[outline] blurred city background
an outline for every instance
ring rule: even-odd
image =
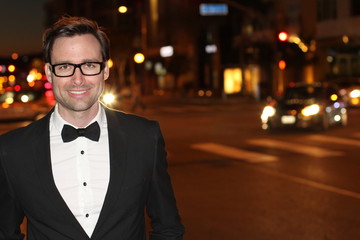
[[[359,182],[360,110],[360,0],[114,0],[42,0],[41,9],[26,16],[17,11],[11,12],[3,8],[0,12],[9,24],[3,24],[4,32],[25,31],[9,25],[11,21],[26,23],[42,15],[40,30],[29,34],[29,40],[36,32],[39,43],[26,50],[27,36],[12,40],[25,46],[12,49],[1,46],[0,59],[0,133],[26,125],[46,114],[55,103],[51,86],[44,74],[44,64],[41,49],[41,32],[63,15],[84,16],[97,21],[111,39],[110,77],[101,100],[108,106],[160,121],[167,144],[169,164],[180,212],[187,230],[184,239],[271,240],[275,239],[310,240],[360,240],[360,186]],[[6,36],[2,34],[0,43],[5,42]]]
[[[151,0],[118,0],[75,0],[57,1],[45,1],[43,28],[47,28],[62,15],[86,16],[97,21],[109,35],[111,40],[112,72],[109,84],[117,93],[130,85],[132,78],[141,83],[143,94],[163,94],[170,92],[184,97],[201,95],[216,97],[224,97],[237,95],[261,100],[270,95],[280,94],[289,82],[304,82],[331,81],[339,83],[356,83],[360,74],[359,45],[360,29],[356,27],[359,21],[360,5],[357,0],[348,0],[340,2],[333,0],[243,0],[203,1],[195,0],[173,1]],[[35,85],[38,80],[47,81],[39,75],[33,82],[27,77],[36,73],[43,74],[42,63],[42,55],[41,50],[23,55],[15,51],[7,56],[1,53],[0,66],[1,84],[3,88],[16,85]]]

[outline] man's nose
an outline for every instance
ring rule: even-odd
[[[84,81],[84,76],[81,71],[80,67],[79,67],[75,68],[75,70],[73,76],[73,82],[78,85],[82,84]]]

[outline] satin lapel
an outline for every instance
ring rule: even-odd
[[[99,230],[106,220],[108,215],[111,214],[113,206],[120,195],[121,187],[123,183],[123,179],[126,168],[127,148],[126,133],[120,118],[115,115],[118,113],[106,109],[106,113],[108,125],[109,148],[110,158],[110,179],[106,195],[99,219],[93,234],[92,237],[93,239],[97,239],[97,235],[100,233]]]
[[[45,195],[43,196],[49,199],[48,203],[54,205],[58,210],[58,214],[66,219],[71,222],[68,226],[74,226],[74,231],[68,234],[76,239],[88,239],[87,235],[72,213],[63,199],[56,186],[53,177],[51,164],[49,123],[50,117],[50,113],[38,122],[37,129],[37,136],[36,141],[33,142],[33,154],[34,158],[33,158],[37,171],[37,173],[44,189]]]

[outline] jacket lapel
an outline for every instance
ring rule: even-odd
[[[96,226],[92,235],[92,239],[96,239],[98,234],[100,234],[99,230],[105,222],[108,216],[112,211],[112,207],[120,195],[121,187],[123,183],[123,179],[126,168],[127,148],[126,133],[120,118],[116,116],[117,113],[106,108],[106,113],[108,125],[109,148],[110,158],[110,179],[107,191],[102,209]]]

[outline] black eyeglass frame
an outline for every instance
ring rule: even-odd
[[[84,62],[79,64],[65,63],[54,64],[50,64],[51,68],[51,71],[55,76],[60,77],[68,77],[73,76],[76,70],[76,68],[79,68],[82,75],[87,76],[92,76],[99,75],[104,68],[105,66],[105,62],[97,62],[91,61],[93,62]],[[74,68],[72,74],[66,75],[67,76],[57,75],[55,72],[55,67],[61,65],[69,65],[74,66]],[[98,73],[94,74],[87,74],[83,73],[83,71],[81,67],[82,66],[89,63],[92,64],[90,63],[100,64],[100,68]]]

